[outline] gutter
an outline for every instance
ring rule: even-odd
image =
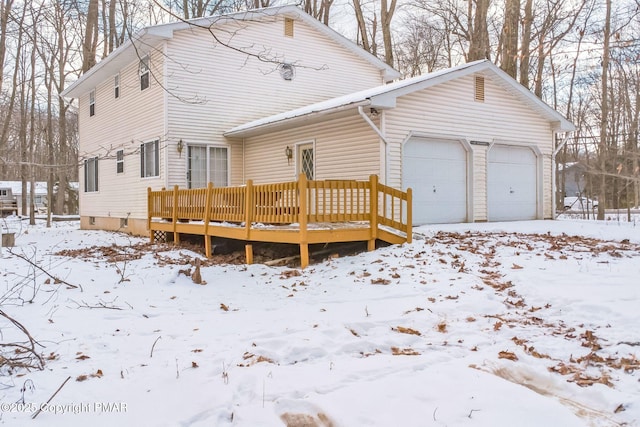
[[[568,139],[565,132],[565,135],[559,144],[553,152],[551,157],[552,177],[552,217],[557,220],[556,207],[557,181],[556,177],[557,173],[556,161],[556,157],[560,150],[565,146],[568,141]],[[555,131],[553,134],[554,138],[556,134]]]
[[[294,115],[287,115],[287,113],[274,115],[271,120],[263,123],[259,120],[241,125],[223,133],[223,136],[230,138],[245,138],[257,135],[266,132],[273,132],[282,129],[282,127],[290,126],[295,124],[300,126],[309,122],[313,122],[316,118],[331,114],[340,112],[351,109],[355,107],[365,106],[370,104],[370,99],[364,100],[313,111],[298,113]],[[294,113],[299,110],[293,110]]]
[[[358,113],[364,120],[376,133],[384,143],[384,170],[383,168],[384,174],[384,184],[387,185],[388,174],[387,173],[387,167],[388,151],[389,143],[387,139],[380,129],[376,125],[364,112],[363,106],[358,106]]]

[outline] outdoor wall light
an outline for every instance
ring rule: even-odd
[[[184,144],[182,139],[180,139],[177,144],[176,148],[178,153],[181,155],[184,147]]]
[[[285,153],[288,163],[289,166],[290,164],[290,162],[293,157],[293,151],[291,147],[287,146],[285,149]]]

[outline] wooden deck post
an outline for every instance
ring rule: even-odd
[[[306,268],[309,264],[308,237],[307,229],[308,201],[307,193],[308,187],[307,176],[303,173],[299,175],[298,183],[299,203],[299,226],[300,230],[299,239],[301,264],[301,268]]]
[[[173,204],[172,221],[173,225],[174,243],[174,244],[178,244],[180,240],[179,235],[177,231],[178,211],[178,185],[174,185]]]
[[[249,243],[245,245],[246,264],[253,264],[253,253],[252,244]]]
[[[253,180],[247,180],[245,188],[245,195],[244,199],[245,205],[244,209],[245,209],[244,215],[245,225],[245,239],[248,240],[250,239],[251,227],[253,219]]]
[[[149,230],[150,236],[150,243],[153,244],[154,242],[154,233],[151,229],[151,191],[152,191],[150,187],[148,187],[147,196],[147,230]]]
[[[205,203],[204,222],[204,227],[205,253],[207,258],[210,258],[212,255],[211,236],[208,235],[210,217],[211,215],[211,207],[213,196],[213,183],[209,182],[207,187],[207,191]]]
[[[407,195],[407,228],[406,232],[407,238],[407,243],[412,243],[412,189],[408,187],[406,191]]]
[[[375,245],[377,237],[378,225],[378,191],[377,187],[378,183],[378,175],[371,175],[369,182],[369,196],[370,200],[369,215],[369,222],[371,234],[370,233],[370,238],[367,244],[367,250],[371,251],[375,250]]]

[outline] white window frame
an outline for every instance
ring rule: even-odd
[[[142,91],[150,87],[150,58],[149,54],[148,54],[140,58],[139,66],[139,70],[140,90]]]
[[[159,139],[155,139],[150,141],[145,142],[140,145],[140,174],[141,178],[152,178],[160,176],[160,150]],[[148,170],[148,162],[150,161],[148,158],[150,151],[154,157],[153,161],[152,170]],[[153,150],[151,152],[148,148],[153,146]]]
[[[206,148],[206,164],[205,168],[206,172],[206,182],[214,182],[214,185],[221,187],[220,183],[216,183],[212,180],[211,171],[211,149],[226,149],[226,178],[225,176],[226,183],[224,186],[230,186],[231,171],[230,164],[231,166],[230,158],[231,150],[229,146],[221,145],[189,144],[187,147],[186,165],[188,174],[187,179],[187,184],[188,188],[198,188],[196,187],[192,187],[192,173],[190,165],[191,148]]]
[[[120,174],[124,173],[124,150],[121,149],[116,151],[116,174]]]
[[[89,116],[91,117],[95,115],[95,103],[96,93],[95,89],[94,89],[89,92]]]
[[[93,157],[84,160],[84,192],[86,193],[99,191],[99,161],[98,157]],[[90,183],[90,173],[93,172],[92,178],[94,182]]]
[[[120,97],[120,75],[118,72],[114,77],[114,98],[117,99]]]

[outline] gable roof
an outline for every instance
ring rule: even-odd
[[[281,15],[300,20],[357,56],[370,63],[381,71],[386,81],[390,81],[400,77],[400,73],[375,56],[366,51],[354,43],[306,13],[295,5],[264,8],[224,15],[218,15],[146,27],[138,32],[101,61],[85,73],[76,81],[60,93],[61,97],[76,98],[92,89],[97,85],[116,73],[125,66],[137,60],[140,48],[153,48],[161,41],[171,39],[174,32],[190,28],[194,26],[205,27],[220,25],[234,21],[256,21],[270,17]]]
[[[243,124],[227,131],[224,135],[228,137],[244,137],[282,128],[314,119],[320,116],[363,106],[382,109],[395,107],[397,98],[401,96],[449,81],[472,74],[482,74],[491,78],[502,87],[530,108],[546,119],[553,123],[556,131],[574,131],[576,127],[563,116],[537,97],[530,91],[488,60],[479,60],[448,69],[442,70],[345,95]]]

